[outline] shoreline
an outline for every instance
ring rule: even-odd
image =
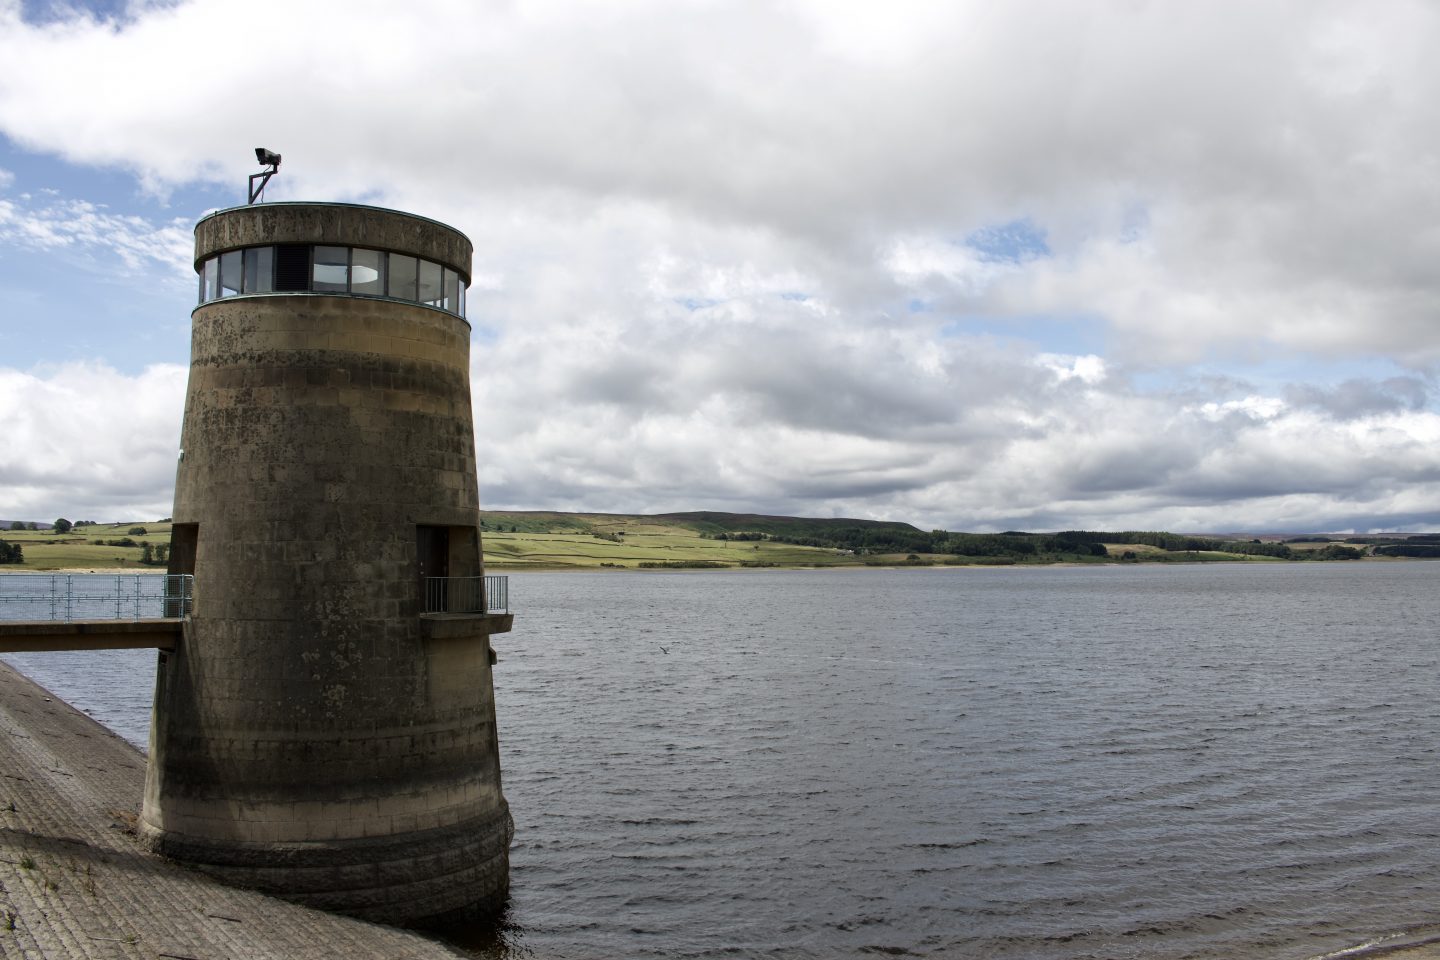
[[[997,564],[971,563],[961,564],[931,563],[785,565],[745,566],[718,561],[714,567],[662,567],[538,564],[533,565],[485,564],[486,572],[492,574],[527,573],[616,573],[627,574],[727,572],[760,573],[784,571],[868,571],[922,570],[939,571],[1041,569],[1066,568],[1096,568],[1111,569],[1149,567],[1282,566],[1343,566],[1347,564],[1428,562],[1429,558],[1399,557],[1368,557],[1361,560],[1341,561],[1263,560],[1165,560],[1144,562],[1116,561],[1081,562],[1068,561]]]

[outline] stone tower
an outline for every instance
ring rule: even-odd
[[[181,642],[160,659],[141,830],[154,850],[230,880],[310,905],[395,924],[446,920],[496,908],[505,899],[512,822],[501,788],[489,636],[511,627],[502,603],[484,593],[464,300],[473,250],[466,236],[442,224],[396,211],[347,204],[273,203],[220,210],[197,223],[195,256],[201,299],[192,316],[192,354],[175,495],[171,573],[193,573],[196,599]]]

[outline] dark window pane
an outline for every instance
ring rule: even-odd
[[[417,299],[421,302],[434,306],[440,306],[443,298],[442,269],[439,264],[421,260],[419,266],[419,282]]]
[[[273,271],[274,247],[255,247],[244,250],[244,293],[264,293],[271,292],[273,288]]]
[[[314,267],[312,291],[346,292],[348,288],[348,267],[349,247],[321,246],[317,245],[314,249]]]
[[[301,291],[309,289],[310,271],[310,249],[308,245],[288,244],[276,247],[275,290],[280,291]]]
[[[391,253],[389,257],[388,272],[388,296],[414,302],[417,292],[417,258]]]
[[[385,289],[384,267],[385,255],[380,251],[357,248],[352,251],[351,276],[351,292],[356,294],[373,295],[384,295]]]

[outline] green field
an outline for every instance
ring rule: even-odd
[[[637,568],[643,563],[671,565],[709,563],[731,566],[830,566],[857,562],[848,552],[830,548],[798,546],[770,541],[749,542],[708,539],[691,525],[661,521],[654,518],[607,515],[488,513],[484,513],[483,546],[487,569]]]
[[[770,542],[737,542],[705,538],[691,526],[654,521],[649,518],[545,513],[484,513],[483,542],[487,569],[635,568],[644,563],[671,565],[710,563],[731,566],[824,566],[857,562],[847,551]],[[53,531],[0,531],[0,539],[22,546],[25,563],[0,567],[0,572],[20,573],[68,569],[99,570],[140,569],[162,570],[162,566],[145,567],[141,561],[144,541],[156,546],[169,543],[171,523],[154,521],[131,521],[82,527],[61,536]],[[136,545],[120,546],[92,542],[128,539]],[[131,528],[144,527],[145,534],[130,534]]]
[[[0,540],[21,545],[24,555],[24,564],[0,566],[0,573],[38,572],[67,569],[104,571],[126,569],[164,571],[164,566],[146,566],[142,564],[143,543],[148,541],[153,547],[169,543],[171,528],[170,522],[150,521],[133,521],[111,524],[97,524],[78,528],[62,535],[51,530],[35,531],[0,531]],[[136,546],[122,546],[91,542],[131,539]],[[129,534],[130,529],[144,527],[145,535]]]

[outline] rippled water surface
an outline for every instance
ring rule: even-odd
[[[512,575],[515,632],[494,638],[502,660],[495,674],[506,791],[517,822],[510,910],[497,952],[543,957],[906,956],[1053,958],[1312,957],[1390,935],[1440,933],[1440,706],[1434,697],[1440,653],[1440,564],[1323,564]],[[33,676],[138,742],[144,740],[154,653],[99,657],[71,654],[11,658]]]

